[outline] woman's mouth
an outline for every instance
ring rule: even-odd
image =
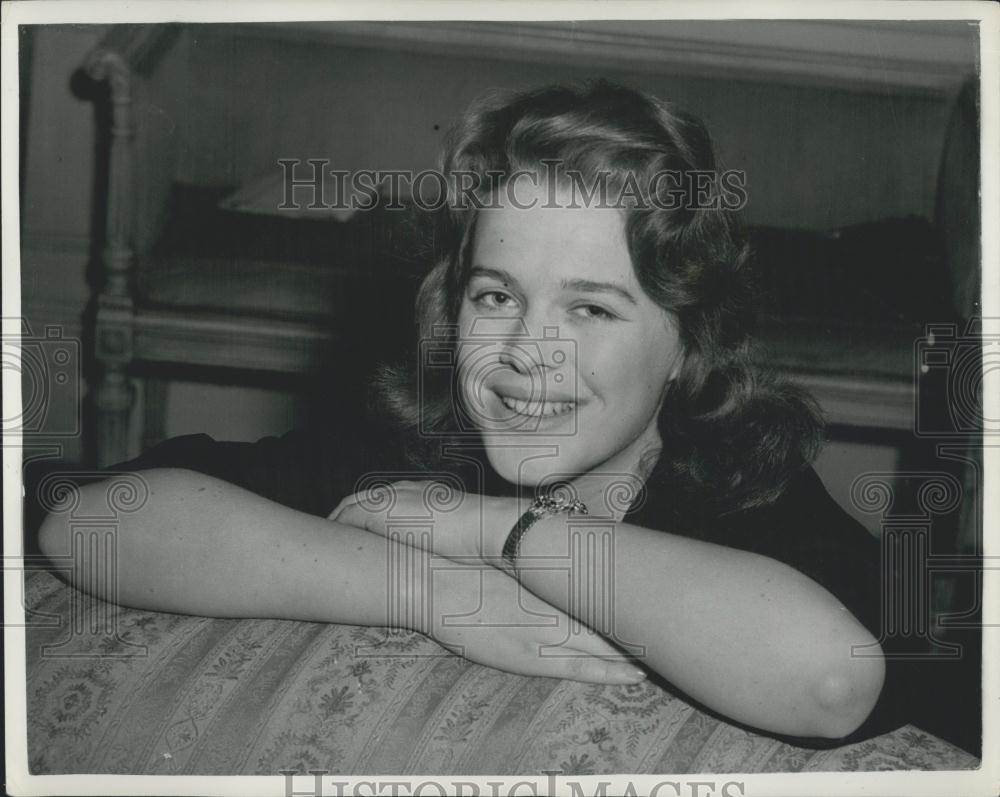
[[[498,398],[505,408],[520,415],[539,418],[567,415],[575,411],[577,404],[573,401],[532,401],[519,399],[497,393]]]

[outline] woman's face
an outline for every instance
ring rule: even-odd
[[[460,391],[466,415],[482,433],[489,461],[503,479],[528,486],[550,477],[569,478],[588,472],[635,473],[642,454],[660,445],[656,419],[667,387],[679,370],[684,355],[672,317],[643,292],[633,271],[620,211],[603,208],[543,208],[546,198],[539,190],[534,208],[523,209],[506,204],[479,212],[473,245],[471,270],[459,313],[458,367]],[[530,204],[531,193],[518,189],[519,204]]]

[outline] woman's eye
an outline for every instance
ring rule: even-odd
[[[598,305],[588,305],[577,306],[576,311],[582,316],[589,319],[614,319],[618,317],[615,314]]]
[[[485,291],[475,296],[474,300],[476,304],[491,309],[505,309],[513,306],[515,303],[514,299],[510,295],[500,291]]]

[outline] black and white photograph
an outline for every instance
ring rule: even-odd
[[[997,6],[976,2],[667,4],[64,3],[3,3],[3,389],[6,783],[9,794],[532,795],[996,794],[1000,786],[997,721],[997,538],[987,485],[997,389],[998,39]]]

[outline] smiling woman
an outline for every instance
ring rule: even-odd
[[[881,585],[877,543],[832,502],[810,466],[822,433],[810,398],[771,377],[751,356],[749,283],[746,250],[733,212],[703,197],[720,191],[709,137],[702,124],[648,95],[602,82],[579,90],[559,87],[481,101],[457,124],[443,162],[443,174],[472,176],[474,203],[453,201],[440,214],[435,265],[422,285],[417,305],[421,336],[411,361],[384,368],[366,417],[332,416],[328,434],[299,432],[250,444],[217,443],[202,435],[168,442],[121,468],[143,471],[152,497],[117,530],[120,571],[115,600],[154,609],[221,616],[277,617],[414,628],[482,663],[515,672],[609,683],[659,678],[734,722],[804,741],[858,739],[904,723],[902,674],[886,666],[879,642]],[[699,196],[668,207],[641,197],[651,174],[668,171],[709,176],[685,183]],[[42,529],[42,547],[51,557],[66,553],[65,520],[52,515]],[[430,555],[454,563],[440,572],[409,565],[401,582],[385,576]],[[491,623],[458,626],[447,619],[486,606]],[[100,484],[81,488],[81,504],[102,500]],[[82,576],[80,587],[104,594],[107,588]],[[522,608],[522,587],[535,594],[532,611]],[[549,180],[552,163],[573,177]],[[469,581],[455,575],[471,568],[484,577]],[[539,626],[539,611],[558,622]]]

